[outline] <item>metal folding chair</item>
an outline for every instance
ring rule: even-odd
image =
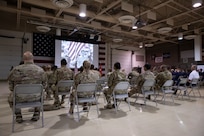
[[[174,91],[172,86],[174,81],[172,80],[167,80],[163,85],[161,88],[161,90],[163,94],[162,99],[164,102],[165,104],[166,96],[167,94],[171,94],[171,97],[174,104],[174,96],[173,95]]]
[[[63,95],[61,96],[66,95],[69,97],[67,98],[69,98],[72,91],[74,83],[74,80],[60,80],[57,84],[57,89],[58,95]],[[68,100],[68,105],[69,103],[69,99]]]
[[[193,78],[190,84],[190,90],[188,94],[190,97],[190,93],[193,92],[194,97],[195,95],[195,90],[197,90],[197,93],[198,91],[200,98],[201,96],[201,94],[199,90],[200,88],[199,83],[199,79],[194,78],[194,80]]]
[[[154,95],[154,100],[156,104],[157,107],[157,101],[156,100],[157,94],[154,89],[155,87],[155,82],[157,82],[153,79],[146,79],[142,86],[141,91],[142,89],[142,91],[144,102],[145,105],[147,100],[146,97],[149,95]]]
[[[16,110],[17,109],[35,107],[40,107],[41,117],[42,123],[42,127],[44,127],[44,123],[43,108],[43,86],[40,84],[19,84],[14,87],[13,103],[13,115],[12,128],[12,132],[14,132],[15,123],[16,119],[16,114],[15,116]],[[27,99],[22,99],[22,98],[26,98]]]
[[[120,103],[117,103],[118,101],[121,102],[121,100],[122,100],[126,99],[128,103],[129,109],[130,110],[131,110],[130,107],[130,103],[128,99],[129,98],[128,94],[128,90],[130,86],[129,82],[127,81],[122,81],[118,83],[116,83],[118,84],[114,87],[112,96],[113,96],[115,110],[116,112],[117,113]]]
[[[99,117],[99,111],[98,104],[96,96],[96,92],[97,84],[95,83],[89,83],[87,84],[80,84],[77,86],[76,93],[76,100],[77,110],[78,116],[78,120],[80,119],[80,115],[79,106],[81,104],[87,103],[89,105],[88,110],[89,113],[90,107],[93,103],[96,105],[97,114]]]

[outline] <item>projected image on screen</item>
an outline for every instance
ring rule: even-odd
[[[82,66],[84,61],[85,60],[89,60],[92,64],[93,62],[93,47],[94,45],[89,43],[85,43],[70,41],[61,41],[61,58],[65,58],[67,60],[68,64],[69,67],[72,68],[78,68]]]

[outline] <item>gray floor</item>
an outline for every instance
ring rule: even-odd
[[[103,108],[105,104],[102,96],[100,97],[99,102],[100,114],[98,118],[93,106],[90,108],[92,109],[89,114],[85,113],[81,113],[81,118],[78,123],[76,113],[73,117],[67,114],[68,110],[68,105],[69,104],[65,103],[65,107],[59,110],[51,111],[45,111],[44,114],[45,125],[42,129],[40,121],[34,123],[29,121],[29,114],[26,121],[21,124],[16,124],[14,133],[11,132],[12,120],[12,112],[8,105],[7,101],[7,97],[9,92],[7,82],[0,82],[1,91],[0,92],[0,136],[70,136],[82,136],[80,135],[89,136],[156,136],[204,136],[204,97],[195,97],[192,96],[190,100],[186,97],[182,100],[181,98],[175,98],[175,104],[172,103],[171,99],[167,99],[166,105],[160,102],[159,100],[157,108],[154,102],[147,102],[146,106],[141,105],[138,103],[143,103],[142,100],[138,100],[136,105],[134,102],[134,98],[131,98],[131,111],[129,111],[126,103],[122,103],[120,110],[117,115],[113,109],[107,110]],[[203,87],[200,90],[203,96],[204,96]],[[44,101],[47,103],[52,103],[52,101]],[[158,100],[162,99],[158,96]]]

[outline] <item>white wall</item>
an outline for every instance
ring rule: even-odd
[[[0,30],[0,80],[4,80],[7,79],[9,72],[12,66],[14,66],[18,65],[21,60],[22,56],[22,53],[27,50],[29,50],[29,52],[32,48],[31,43],[32,41],[31,36],[32,38],[31,34],[25,34],[24,38],[25,37],[28,39],[27,44],[23,43],[22,39],[24,34],[22,33],[24,32],[16,32],[12,31]]]
[[[116,48],[120,45],[114,45],[114,43],[108,43],[106,44],[107,48],[107,53],[106,57],[108,58],[106,63],[107,65],[107,69],[109,68],[113,69],[113,66],[115,62],[120,62],[121,64],[121,69],[125,69],[125,72],[128,73],[132,70],[133,67],[143,67],[145,63],[145,50],[143,49],[139,49],[135,47],[135,48],[133,47],[131,48],[124,45],[125,48],[121,50],[119,50]],[[139,55],[144,56],[144,61],[136,61],[136,55]]]

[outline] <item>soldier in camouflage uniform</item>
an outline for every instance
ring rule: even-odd
[[[61,62],[61,68],[57,69],[56,72],[56,77],[55,75],[56,79],[56,86],[57,84],[60,80],[73,80],[74,76],[74,73],[71,69],[66,67],[67,63],[68,62],[64,59],[62,59]],[[62,95],[62,97],[61,102],[60,102],[58,94],[58,91],[55,86],[54,88],[52,85],[52,87],[54,91],[54,96],[55,100],[54,104],[56,107],[60,107],[61,104],[64,104],[65,95]],[[60,88],[59,92],[60,91],[64,91],[66,89],[64,88]]]
[[[129,82],[131,86],[137,85],[136,84],[137,79],[139,75],[139,74],[137,70],[137,67],[133,67],[135,68],[132,68],[132,70],[128,75]]]
[[[95,83],[98,78],[99,80],[99,76],[97,76],[97,73],[96,73],[91,70],[90,69],[91,65],[89,61],[85,60],[83,63],[83,72],[78,73],[75,77],[75,83],[74,90],[76,90],[76,89],[79,84],[94,83]],[[70,97],[70,108],[69,113],[72,114],[73,114],[74,104],[75,97],[76,93],[77,92],[73,91]],[[79,97],[85,97],[87,95],[91,95],[86,93],[87,94],[82,93],[84,94],[79,94],[78,93]],[[86,110],[86,104],[82,105],[84,106],[83,110]]]
[[[54,72],[51,70],[51,66],[49,65],[46,66],[46,72],[45,70],[48,81],[48,84],[45,90],[46,94],[46,99],[49,100],[51,99],[51,92],[50,87],[49,83],[50,85],[49,81],[50,75]]]
[[[90,70],[91,70],[95,73],[97,73],[94,75],[98,76],[95,78],[100,78],[101,77],[101,73],[97,70],[94,69],[94,65],[92,63],[91,66]]]
[[[155,78],[154,74],[150,71],[151,67],[151,65],[149,64],[145,64],[144,66],[144,70],[145,72],[139,75],[137,79],[136,86],[137,87],[134,87],[130,90],[128,94],[129,94],[129,96],[130,98],[133,94],[138,93],[142,93],[141,89],[143,84],[146,79],[154,79]],[[150,96],[148,96],[149,98],[147,99],[150,99]]]
[[[56,77],[57,73],[56,75],[57,66],[52,66],[51,71],[48,75],[47,73],[48,83],[47,88],[49,92],[48,96],[47,97],[48,100],[52,99],[51,96],[52,92],[54,95],[54,91],[53,91],[56,87],[57,78]]]
[[[31,52],[28,51],[23,54],[24,64],[17,66],[10,72],[8,79],[9,84],[9,88],[11,92],[8,98],[8,101],[11,108],[12,108],[13,102],[13,93],[15,85],[20,84],[42,84],[45,88],[46,86],[46,75],[43,69],[33,63],[33,56]],[[20,123],[23,121],[21,113],[21,109],[16,109],[16,120],[19,124]],[[31,120],[33,121],[37,121],[39,118],[39,108],[35,108],[33,116]],[[28,101],[33,101],[28,97],[30,96],[23,96],[19,98],[19,101],[23,100]],[[36,96],[35,100],[38,99],[40,99],[40,96]]]
[[[156,81],[156,87],[155,87],[157,91],[161,91],[160,90],[163,85],[167,80],[171,80],[172,78],[172,73],[168,70],[167,65],[161,65],[160,68],[161,72],[158,73],[155,79]]]
[[[113,107],[111,103],[111,98],[113,91],[113,90],[117,83],[119,83],[121,81],[127,81],[125,73],[120,71],[121,67],[120,63],[118,62],[117,61],[114,65],[114,70],[110,75],[108,79],[108,89],[104,90],[104,94],[106,98],[107,102],[107,106],[106,104],[105,108],[109,108],[109,109]]]

